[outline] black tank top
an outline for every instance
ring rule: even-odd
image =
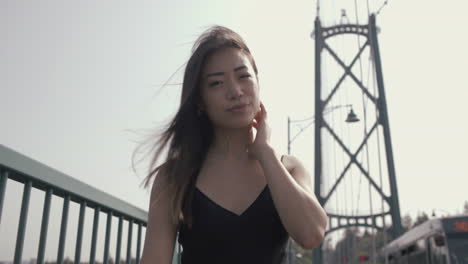
[[[187,264],[279,264],[285,262],[285,250],[287,242],[289,236],[280,219],[273,202],[268,185],[267,185],[255,200],[240,216],[222,207],[213,201],[196,187],[192,199],[192,230],[185,224],[180,225],[178,241],[182,247],[181,264]]]

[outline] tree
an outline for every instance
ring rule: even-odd
[[[362,236],[360,234],[357,228],[350,227],[345,229],[343,236],[341,240],[337,242],[334,248],[327,251],[328,255],[327,257],[328,263],[343,263],[344,259],[346,259],[346,261],[350,261],[356,259],[357,255],[358,243]],[[347,262],[350,263],[352,262]]]
[[[407,214],[403,217],[402,221],[402,225],[404,229],[404,231],[408,231],[412,226],[412,223],[413,221],[410,215],[408,214]]]
[[[424,212],[420,213],[419,212],[414,223],[412,227],[413,228],[423,223],[428,220],[429,220],[429,219],[428,215]]]

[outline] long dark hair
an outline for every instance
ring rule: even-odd
[[[201,102],[200,89],[200,75],[207,57],[219,50],[225,48],[237,48],[244,52],[250,60],[256,75],[258,75],[258,71],[252,55],[244,40],[235,32],[225,27],[219,26],[212,26],[199,37],[194,44],[190,58],[187,63],[184,74],[180,107],[174,118],[169,123],[151,149],[153,151],[148,173],[144,181],[144,188],[148,187],[152,179],[160,170],[166,179],[167,186],[163,186],[170,195],[172,203],[172,222],[178,226],[181,220],[191,226],[191,199],[195,186],[196,176],[202,165],[209,147],[212,142],[214,133],[212,124],[207,115],[200,112],[199,107]],[[157,163],[164,149],[167,149],[167,156],[164,162],[158,166]]]

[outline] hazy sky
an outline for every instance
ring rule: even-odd
[[[1,0],[0,5],[0,124],[0,143],[23,154],[146,210],[149,194],[138,186],[145,173],[144,164],[140,164],[139,177],[132,172],[130,160],[137,141],[172,116],[177,108],[180,85],[161,86],[174,74],[170,84],[180,83],[183,66],[189,56],[193,41],[208,25],[219,24],[232,28],[243,36],[252,50],[260,71],[261,96],[269,113],[273,144],[279,152],[286,153],[287,132],[286,118],[301,119],[313,115],[314,103],[314,41],[310,38],[316,13],[314,1],[209,1],[68,1],[46,0],[41,1]],[[401,213],[414,216],[420,211],[431,212],[435,208],[452,213],[459,212],[467,199],[468,171],[466,157],[468,128],[465,101],[467,96],[466,69],[468,43],[465,14],[468,5],[467,1],[451,0],[442,2],[414,0],[410,1],[390,1],[377,18],[381,54],[390,120]],[[341,8],[345,7],[351,22],[355,23],[354,2],[342,0],[324,3],[320,14],[325,26],[340,22]],[[313,172],[313,129],[308,129],[293,143],[292,150]],[[360,23],[367,23],[366,1],[358,0]],[[377,10],[384,1],[371,1],[370,11]],[[0,260],[13,255],[0,251]],[[1,235],[0,248],[7,243]],[[0,232],[7,232],[4,220]]]

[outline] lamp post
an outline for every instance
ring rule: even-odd
[[[292,154],[291,153],[291,145],[296,138],[306,129],[312,125],[315,121],[315,116],[300,120],[291,120],[289,116],[288,117],[287,121],[288,125],[288,132],[287,130],[288,138],[288,145],[287,143],[288,155]],[[335,110],[345,107],[349,107],[350,108],[350,112],[349,112],[345,122],[350,123],[358,122],[360,121],[356,114],[354,112],[351,104],[345,104],[347,105],[342,105],[332,106],[328,108],[327,108],[323,111],[323,115],[328,114],[334,111]],[[290,126],[294,123],[298,123],[307,122],[305,121],[309,121],[309,123],[303,127],[302,126],[299,132],[298,132],[291,138]]]
[[[312,125],[315,121],[315,116],[300,120],[291,120],[288,115],[287,122],[288,128],[287,132],[288,140],[287,145],[288,155],[292,154],[291,153],[291,145],[296,138],[306,129]],[[351,104],[342,105],[332,106],[325,109],[322,113],[322,115],[328,114],[332,112],[337,109],[345,107],[349,107],[350,111],[347,116],[345,122],[350,123],[359,122],[360,120],[354,112]],[[300,123],[308,121],[310,122],[303,127],[301,127],[299,132],[297,132],[291,139],[291,133],[290,128],[291,124],[296,123]],[[299,256],[292,251],[292,244],[289,240],[288,249],[289,253],[288,262],[290,264],[294,263],[295,257]]]

